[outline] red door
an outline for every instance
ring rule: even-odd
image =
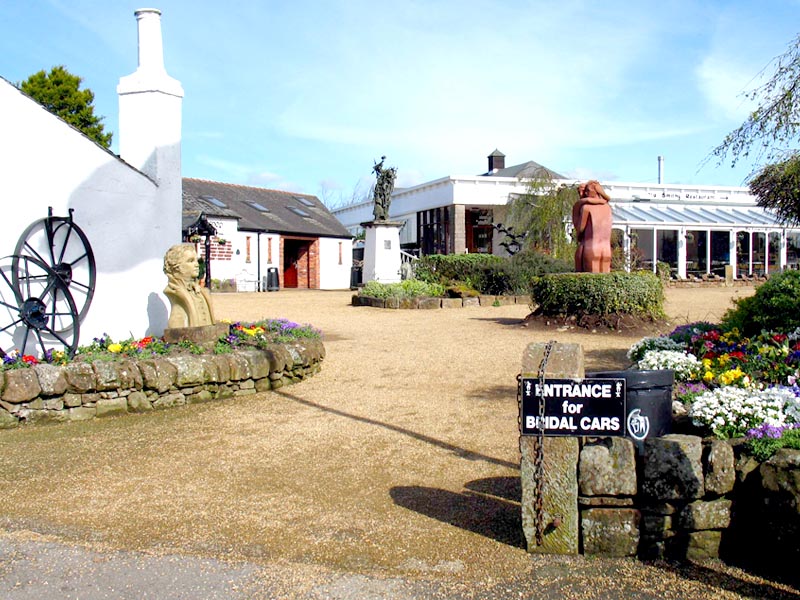
[[[294,261],[284,268],[284,288],[297,288],[298,282],[298,274],[297,265],[296,261]]]

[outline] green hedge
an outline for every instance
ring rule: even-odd
[[[789,270],[773,275],[764,283],[758,286],[753,296],[741,298],[735,301],[735,308],[729,310],[722,316],[721,325],[724,330],[738,329],[742,335],[747,337],[756,335],[763,330],[788,332],[800,327],[800,271]]]
[[[409,279],[396,283],[388,283],[386,284],[375,281],[370,281],[363,286],[359,291],[360,296],[379,298],[383,299],[392,298],[437,297],[445,297],[445,287],[440,284],[434,283],[428,283],[418,280]]]
[[[531,281],[537,277],[547,273],[569,272],[574,268],[572,264],[543,254],[532,252],[521,252],[510,258],[486,254],[431,255],[422,257],[416,265],[416,277],[423,281],[442,284],[447,286],[459,282],[481,293],[494,295],[507,294],[529,294]]]
[[[591,315],[606,316],[614,314],[629,314],[637,316],[646,316],[657,319],[665,317],[663,306],[664,296],[662,283],[652,272],[614,272],[604,274],[590,273],[566,273],[545,275],[535,280],[532,284],[531,294],[534,305],[538,305],[537,312],[547,315]]]

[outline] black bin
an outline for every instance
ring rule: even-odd
[[[625,379],[626,383],[627,412],[626,417],[626,436],[632,439],[640,450],[643,445],[644,439],[658,437],[671,433],[672,427],[672,390],[674,382],[674,370],[627,370],[590,373],[585,374],[587,378],[606,378]]]
[[[274,267],[267,268],[266,287],[266,291],[279,291],[279,276],[278,269]]]
[[[350,288],[354,290],[358,288],[362,283],[362,267],[352,266],[351,271]]]

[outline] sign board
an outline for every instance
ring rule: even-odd
[[[587,378],[582,380],[562,379],[546,379],[542,390],[538,378],[522,378],[521,412],[522,435],[537,435],[542,428],[545,436],[591,436],[595,437],[626,436],[626,383],[624,379],[615,379]],[[545,407],[543,420],[539,415],[539,399],[544,393]]]

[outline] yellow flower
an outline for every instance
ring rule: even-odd
[[[704,375],[703,376],[703,380],[708,383],[710,383],[714,378],[714,373],[710,371],[706,371]]]
[[[109,352],[114,353],[119,353],[122,349],[122,345],[118,343],[111,343],[107,348]]]
[[[730,362],[730,356],[726,354],[725,354],[718,356],[718,362],[720,366],[723,366]]]
[[[703,358],[705,359],[702,359],[702,365],[707,369],[709,369],[710,368],[712,364],[712,360],[707,358]]]

